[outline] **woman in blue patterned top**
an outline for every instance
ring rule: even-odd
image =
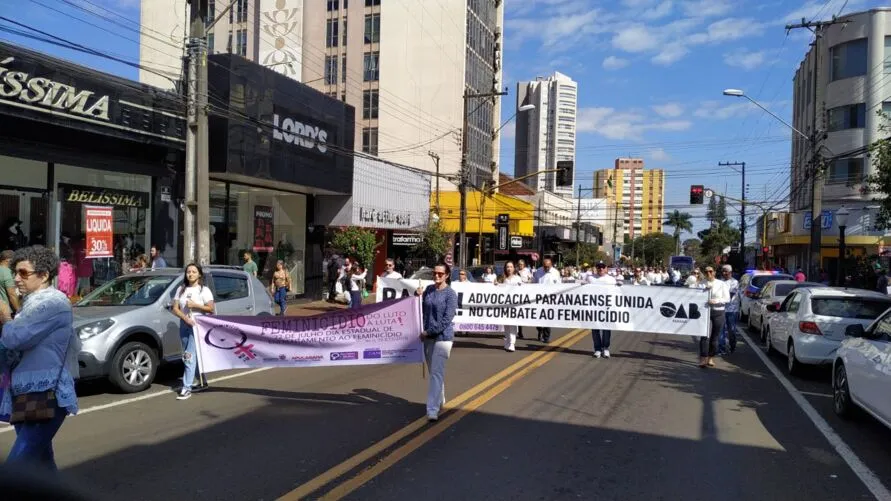
[[[12,263],[17,287],[24,297],[22,309],[12,320],[7,309],[0,310],[0,321],[3,325],[0,337],[0,363],[12,365],[11,382],[0,402],[0,417],[8,421],[12,408],[12,401],[15,396],[54,390],[58,407],[53,418],[39,421],[27,421],[15,424],[16,440],[9,453],[7,462],[27,462],[41,465],[56,470],[52,441],[67,415],[77,413],[78,409],[73,379],[79,376],[77,357],[80,350],[80,342],[73,328],[72,306],[65,294],[54,288],[52,282],[58,271],[59,260],[52,251],[41,246],[32,246],[16,250]]]
[[[434,266],[433,276],[434,284],[430,285],[422,292],[418,288],[418,294],[422,295],[423,331],[420,336],[424,344],[425,356],[430,375],[427,399],[427,416],[429,421],[436,421],[442,406],[445,402],[444,377],[446,362],[449,358],[453,343],[454,335],[452,322],[457,310],[457,294],[449,287],[447,279],[450,275],[450,267],[444,263],[440,263]]]

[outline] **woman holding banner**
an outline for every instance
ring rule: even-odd
[[[423,330],[420,336],[423,342],[426,361],[430,374],[427,398],[427,416],[429,421],[436,421],[442,406],[445,402],[444,383],[445,366],[453,344],[454,334],[452,322],[457,312],[458,298],[454,290],[450,288],[447,281],[451,271],[446,263],[439,263],[434,266],[433,275],[434,282],[424,290],[418,289],[417,294],[422,296]]]
[[[183,282],[179,287],[173,302],[172,313],[180,319],[180,327],[179,331],[183,349],[183,360],[185,367],[182,387],[176,400],[185,400],[191,397],[193,382],[198,373],[197,354],[198,347],[194,329],[197,317],[204,314],[210,314],[214,312],[214,297],[209,288],[204,285],[203,272],[199,266],[193,263],[185,267]]]
[[[499,277],[498,284],[505,285],[521,285],[523,282],[522,278],[515,272],[514,262],[508,261],[504,265],[504,269],[502,277]],[[504,327],[505,331],[504,337],[505,345],[505,350],[509,352],[514,352],[517,335],[519,328],[518,326],[506,326]]]
[[[362,304],[362,293],[365,289],[365,281],[367,272],[359,262],[353,262],[352,271],[350,277],[350,287],[349,291],[350,297],[350,309],[356,309],[361,308]]]

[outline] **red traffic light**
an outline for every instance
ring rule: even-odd
[[[690,204],[693,205],[699,204],[703,204],[704,200],[704,185],[691,185],[690,192]]]
[[[762,248],[762,252],[765,254],[769,254],[771,248],[766,246]]]

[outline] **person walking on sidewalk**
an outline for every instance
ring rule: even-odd
[[[246,251],[243,255],[244,264],[243,266],[243,270],[250,275],[254,277],[258,277],[258,267],[256,263],[252,258],[252,254],[250,251]]]
[[[725,305],[725,325],[719,340],[718,354],[734,353],[737,345],[737,337],[736,328],[739,310],[739,297],[738,299],[739,283],[732,275],[732,265],[722,265],[722,280],[727,286],[730,297],[730,301]]]
[[[425,358],[430,374],[426,408],[428,421],[436,421],[446,400],[444,384],[445,367],[453,345],[454,335],[452,322],[456,314],[458,301],[457,294],[448,284],[447,280],[451,272],[450,267],[442,262],[435,265],[433,271],[433,283],[423,290],[419,288],[416,293],[422,297],[423,330],[420,335],[424,345]]]
[[[280,306],[280,316],[284,316],[287,308],[287,296],[288,292],[291,288],[291,278],[289,272],[285,269],[283,260],[276,261],[276,269],[273,274],[273,278],[270,288],[270,292],[272,292],[275,303]]]
[[[708,293],[708,304],[710,311],[711,329],[708,336],[700,338],[700,368],[715,367],[714,359],[717,349],[718,341],[725,323],[725,307],[730,301],[729,289],[726,283],[716,278],[715,270],[711,265],[705,268],[706,278],[703,284]]]
[[[195,331],[197,317],[204,314],[210,314],[214,312],[214,297],[209,287],[205,286],[203,271],[197,264],[192,263],[186,266],[184,273],[183,283],[180,285],[174,298],[172,309],[174,315],[181,319],[179,332],[183,350],[183,360],[185,367],[182,387],[176,400],[185,400],[191,397],[196,374],[199,379],[199,387],[203,387],[197,362],[197,337]]]
[[[521,278],[516,274],[513,262],[507,261],[504,265],[503,274],[497,281],[497,285],[521,285],[523,282]],[[518,326],[504,325],[505,332],[504,336],[505,350],[509,352],[514,352],[517,336]]]
[[[558,284],[562,283],[562,279],[558,271],[553,267],[551,258],[545,257],[542,262],[542,268],[536,271],[534,275],[533,282],[540,284]],[[539,341],[546,343],[549,343],[551,334],[551,327],[537,327]]]
[[[362,307],[362,293],[365,289],[365,280],[367,275],[367,271],[359,262],[355,262],[352,267],[350,278],[350,309],[357,309]]]
[[[593,358],[610,358],[610,353],[609,349],[611,340],[611,330],[607,329],[592,329],[592,334],[594,347]],[[609,286],[616,286],[617,282],[615,278],[607,273],[607,265],[602,261],[595,264],[596,274],[589,276],[587,283],[592,284],[597,284]]]

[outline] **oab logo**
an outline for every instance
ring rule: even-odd
[[[664,317],[672,319],[699,319],[701,316],[698,305],[693,303],[688,304],[686,310],[684,305],[677,306],[673,303],[669,302],[664,302],[660,307],[660,312]]]

